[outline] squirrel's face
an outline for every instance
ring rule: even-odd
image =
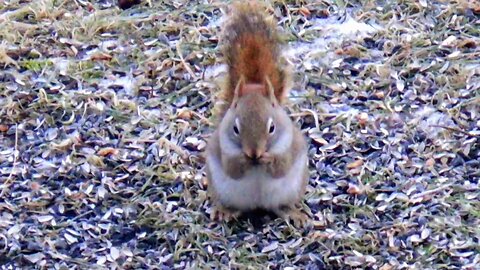
[[[250,93],[239,98],[237,102],[231,106],[224,118],[222,128],[227,136],[228,142],[232,148],[242,152],[245,156],[255,162],[262,157],[265,152],[269,151],[272,146],[279,138],[280,134],[284,133],[288,127],[289,118],[286,114],[276,102],[272,102],[268,97],[258,93]]]

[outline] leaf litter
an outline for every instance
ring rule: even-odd
[[[475,269],[480,263],[479,247],[480,223],[480,56],[480,6],[474,1],[367,1],[361,4],[339,1],[270,1],[267,5],[278,20],[288,46],[284,53],[295,66],[295,82],[291,93],[290,114],[309,138],[310,179],[304,206],[310,213],[313,225],[302,230],[269,215],[255,214],[227,225],[209,221],[210,202],[207,197],[203,171],[205,144],[210,133],[218,81],[225,70],[218,47],[218,37],[225,7],[222,1],[146,1],[123,11],[112,1],[26,1],[10,0],[0,4],[0,66],[0,246],[1,269],[22,268],[225,268],[386,269],[448,268]]]

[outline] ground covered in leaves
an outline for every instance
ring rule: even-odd
[[[3,0],[0,8],[0,269],[37,268],[61,269],[138,268],[172,269],[224,267],[237,269],[266,267],[274,269],[297,267],[309,269],[477,269],[480,264],[480,7],[477,1],[458,0],[444,1],[419,0],[385,1],[271,1],[267,5],[278,20],[289,48],[284,51],[295,66],[295,81],[288,110],[309,138],[311,178],[304,203],[313,220],[311,228],[299,229],[271,216],[253,215],[231,224],[212,223],[208,218],[210,206],[204,185],[202,153],[212,127],[212,110],[218,88],[215,83],[224,70],[217,45],[224,5],[219,1],[150,1],[122,11],[111,1]]]

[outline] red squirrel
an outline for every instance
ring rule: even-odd
[[[242,212],[258,209],[272,211],[280,217],[294,221],[295,225],[303,226],[309,218],[300,211],[299,205],[305,192],[309,176],[306,138],[290,118],[284,108],[291,81],[289,69],[280,53],[280,42],[275,22],[269,19],[259,6],[251,3],[236,3],[224,26],[221,38],[223,53],[228,71],[226,83],[222,88],[223,99],[226,105],[221,109],[219,123],[208,142],[206,153],[206,173],[209,193],[212,200],[211,218],[215,220],[230,220],[239,216]]]

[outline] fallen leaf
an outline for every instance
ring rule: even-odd
[[[276,241],[274,242],[273,242],[263,248],[262,248],[261,252],[263,253],[267,253],[275,250],[278,248],[278,242]]]
[[[23,255],[25,256],[23,257],[32,263],[36,263],[44,258],[46,256],[42,253],[39,252],[37,253],[27,255]]]
[[[314,133],[310,135],[310,138],[315,142],[321,145],[327,145],[328,143],[324,138],[323,139],[321,135],[322,134]]]
[[[433,158],[429,158],[425,163],[425,164],[428,168],[432,168],[435,164],[435,160]]]
[[[391,265],[387,263],[388,264],[385,264],[378,269],[380,270],[391,270],[395,268]]]
[[[364,193],[364,190],[356,185],[351,183],[349,183],[349,188],[348,186],[347,193],[350,194],[355,195],[359,195]]]
[[[110,54],[104,53],[96,53],[90,56],[90,60],[95,61],[99,60],[102,61],[109,61],[113,58]]]
[[[454,43],[457,39],[457,37],[452,35],[450,36],[443,41],[442,40],[441,46],[446,47],[451,47],[455,44]]]
[[[44,223],[49,221],[53,219],[54,217],[51,215],[41,215],[43,216],[38,216],[37,219],[40,223]]]
[[[311,15],[311,13],[308,8],[307,8],[303,6],[299,8],[299,12],[303,15],[307,17]]]
[[[33,190],[31,191],[36,191],[40,190],[41,186],[38,182],[34,181],[30,183],[30,188]]]
[[[106,147],[101,149],[96,153],[100,156],[117,155],[119,151],[117,149],[110,147]]]
[[[71,244],[78,242],[77,238],[76,238],[73,236],[67,233],[66,232],[64,236],[68,243]]]
[[[120,256],[120,254],[119,250],[115,247],[111,247],[110,252],[110,254],[113,260],[117,260]]]
[[[347,164],[347,169],[353,169],[361,166],[365,163],[364,162],[362,159],[359,159],[351,163]]]
[[[186,120],[191,119],[193,114],[192,111],[183,108],[178,111],[177,116],[178,118]]]

